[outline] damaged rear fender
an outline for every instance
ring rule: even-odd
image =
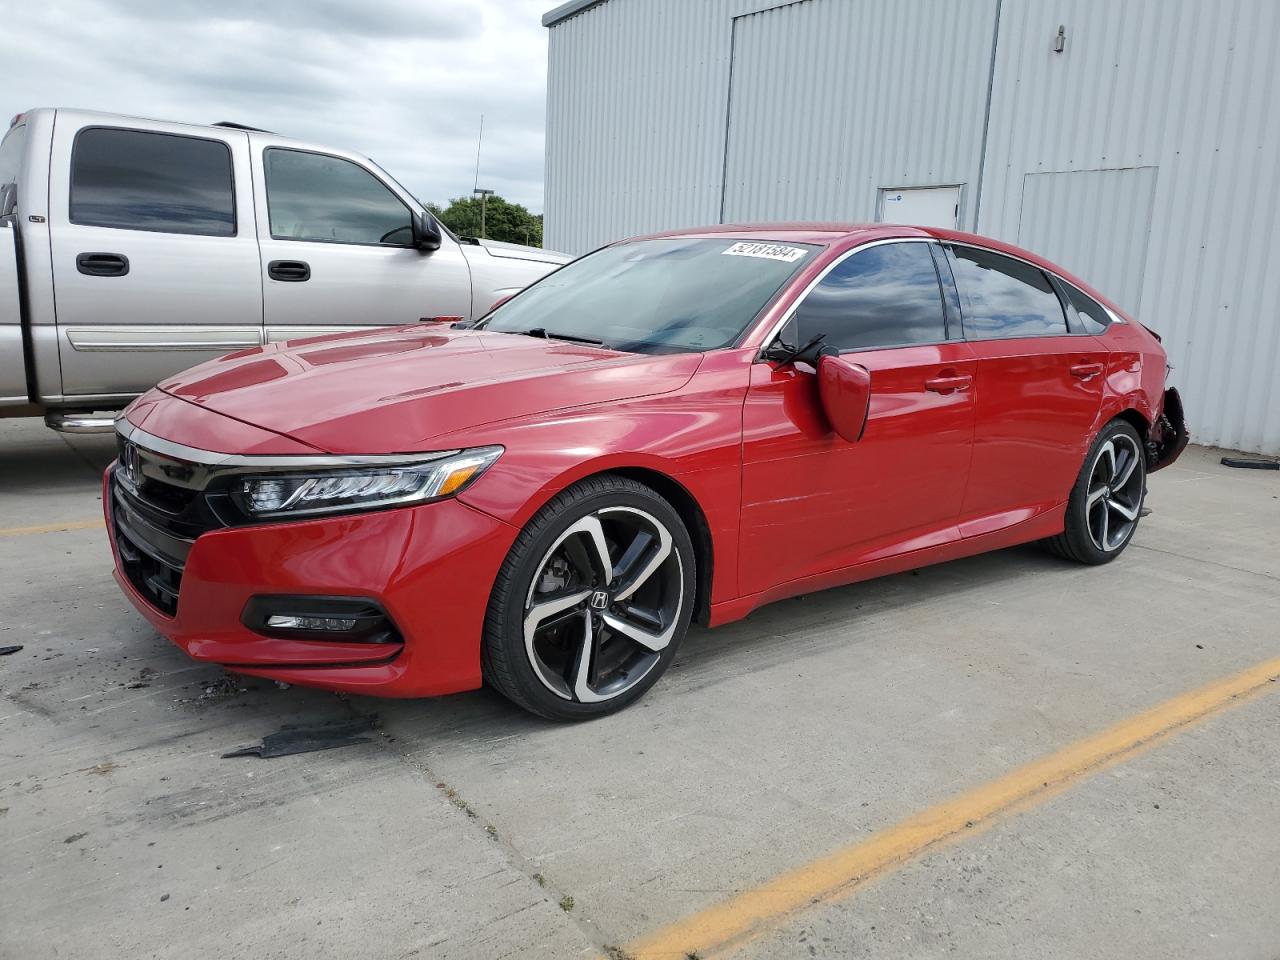
[[[1177,388],[1167,388],[1164,393],[1161,411],[1152,425],[1147,442],[1148,472],[1160,470],[1176,461],[1188,444],[1189,438],[1182,401]]]

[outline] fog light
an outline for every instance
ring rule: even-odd
[[[241,613],[241,624],[262,636],[298,641],[339,643],[398,644],[403,642],[401,635],[384,609],[374,600],[356,597],[268,595],[251,597]]]
[[[267,620],[266,625],[271,628],[316,631],[348,632],[354,630],[357,624],[357,618],[345,618],[281,615],[272,615]]]

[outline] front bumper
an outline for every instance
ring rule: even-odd
[[[456,500],[323,519],[223,528],[203,533],[192,542],[177,574],[164,570],[163,585],[174,592],[171,615],[160,607],[168,601],[152,591],[131,555],[137,551],[126,519],[117,527],[112,486],[113,463],[104,476],[104,507],[115,563],[115,579],[140,613],[160,632],[195,658],[242,673],[327,689],[391,697],[429,696],[474,689],[481,684],[480,647],[484,617],[493,580],[518,530]],[[376,602],[396,625],[401,643],[352,643],[262,636],[241,623],[250,599],[273,595],[365,598]]]

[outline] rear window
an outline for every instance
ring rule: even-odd
[[[70,219],[75,224],[168,233],[231,237],[235,234],[234,195],[231,153],[222,141],[152,132],[109,128],[88,128],[78,133],[73,150],[70,195]]]

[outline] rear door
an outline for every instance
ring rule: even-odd
[[[1046,273],[1030,263],[977,247],[950,244],[947,255],[961,299],[965,336],[977,360],[977,403],[972,466],[961,513],[961,532],[966,536],[981,535],[1020,522],[1064,504],[1083,461],[1101,403],[1108,350],[1089,333],[1071,333],[1061,298]]]
[[[785,582],[959,538],[956,526],[969,469],[974,420],[976,366],[955,322],[950,334],[940,278],[928,241],[896,241],[861,248],[833,266],[800,303],[781,331],[785,341],[799,345],[819,334],[845,358],[871,371],[871,396],[867,423],[861,440],[847,443],[832,431],[823,414],[812,369],[796,364],[755,363],[744,411],[741,588],[748,595]]]
[[[467,262],[456,243],[446,234],[439,249],[428,253],[412,246],[411,214],[422,208],[371,163],[355,154],[308,148],[257,133],[251,135],[254,173],[258,189],[259,236],[267,338],[271,341],[357,328],[405,324],[439,316],[471,317],[471,279]]]
[[[138,394],[165,377],[197,363],[262,341],[262,306],[246,135],[242,131],[195,128],[137,120],[111,124],[89,115],[59,112],[54,128],[49,213],[59,351],[65,396],[104,400]]]

